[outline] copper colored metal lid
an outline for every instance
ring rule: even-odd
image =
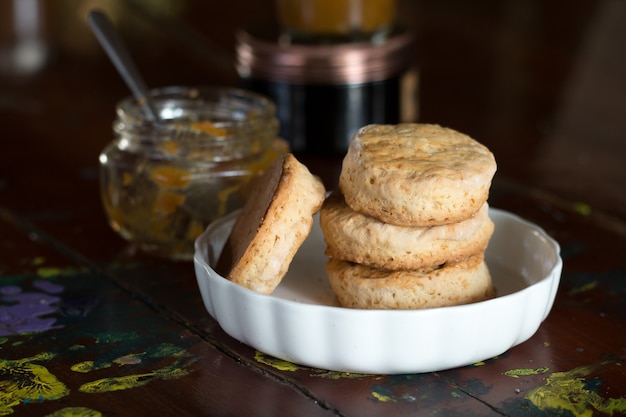
[[[399,29],[389,35],[387,39],[381,43],[357,42],[323,45],[295,44],[281,36],[276,25],[268,25],[243,29],[237,33],[236,68],[241,78],[250,78],[294,84],[314,84],[337,85],[354,84],[385,80],[398,75],[410,65],[412,37],[408,32]]]

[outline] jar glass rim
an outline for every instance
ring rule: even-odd
[[[205,144],[220,142],[224,140],[235,141],[245,140],[245,136],[256,136],[254,132],[266,132],[271,136],[276,135],[278,131],[278,121],[275,114],[275,103],[264,95],[238,88],[205,86],[168,86],[149,90],[155,108],[164,123],[158,123],[148,118],[139,102],[132,96],[120,100],[116,107],[117,118],[112,128],[118,133],[125,132],[140,138],[148,138],[152,140],[167,139],[173,136],[179,138],[183,135]],[[200,125],[192,126],[196,122],[208,122],[208,127]]]
[[[275,118],[275,104],[267,97],[257,93],[242,89],[227,87],[199,86],[168,86],[150,90],[150,95],[158,114],[166,122],[179,120],[184,121],[201,121],[202,116],[211,117],[211,123],[219,127],[249,127],[257,122],[266,123],[267,118]],[[119,101],[116,106],[116,112],[121,119],[139,124],[150,124],[151,122],[146,116],[139,102],[132,96],[128,96]]]

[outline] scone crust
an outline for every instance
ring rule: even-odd
[[[344,159],[339,181],[339,187],[344,195],[347,203],[353,210],[375,217],[387,223],[404,226],[432,226],[457,222],[470,217],[479,210],[488,197],[490,186],[497,167],[494,156],[488,148],[466,135],[451,129],[431,124],[405,123],[396,125],[369,125],[360,129],[354,136]]]
[[[484,252],[494,230],[494,225],[488,214],[488,204],[485,202],[476,214],[467,219],[449,225],[414,227],[393,225],[353,210],[347,206],[341,193],[335,190],[325,201],[320,212],[320,224],[326,244],[326,254],[330,257],[362,264],[373,267],[392,270],[415,269],[440,265],[446,262],[453,262],[476,255]]]
[[[325,189],[320,179],[314,175],[291,154],[286,154],[274,163],[258,181],[236,221],[223,252],[230,251],[227,278],[236,283],[257,292],[269,294],[276,288],[286,273],[295,254],[312,229],[313,215],[318,212],[325,198]]]
[[[329,281],[341,305],[346,308],[367,309],[419,309],[454,306],[482,301],[493,297],[495,293],[490,273],[483,257],[479,255],[454,263],[446,264],[439,268],[428,268],[416,270],[388,271],[331,258],[326,265]]]

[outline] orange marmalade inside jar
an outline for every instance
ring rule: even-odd
[[[123,237],[146,251],[171,259],[192,259],[194,241],[210,222],[242,206],[247,196],[251,181],[258,176],[280,155],[289,150],[285,142],[277,138],[278,126],[272,102],[260,95],[237,89],[172,87],[153,91],[153,99],[163,122],[157,125],[145,118],[136,102],[131,97],[117,104],[117,119],[114,124],[115,139],[100,154],[101,195],[110,226]]]
[[[277,0],[276,4],[279,23],[290,34],[297,38],[315,35],[326,36],[346,36],[351,35],[359,37],[374,35],[382,31],[388,31],[393,24],[396,11],[396,0]]]

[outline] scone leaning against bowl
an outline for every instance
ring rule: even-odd
[[[453,223],[469,218],[480,209],[488,197],[491,182],[497,168],[494,156],[488,148],[466,135],[451,129],[432,124],[405,123],[396,125],[369,125],[362,128],[353,137],[343,162],[339,185],[347,204],[354,210],[377,218],[384,222],[401,226],[433,226]]]
[[[310,232],[313,224],[313,215],[318,212],[325,198],[325,189],[320,179],[313,174],[291,154],[285,154],[274,162],[257,181],[233,227],[216,266],[217,272],[238,284],[260,293],[269,294],[279,285],[297,251]]]

